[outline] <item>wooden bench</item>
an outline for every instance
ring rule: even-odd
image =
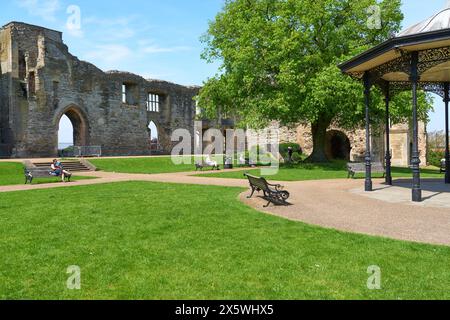
[[[203,171],[204,168],[211,168],[211,170],[220,170],[220,166],[219,165],[215,166],[211,164],[207,164],[203,161],[204,162],[197,162],[195,163],[196,171],[201,170],[199,171]]]
[[[58,177],[56,176],[51,174],[51,170],[50,169],[42,168],[27,168],[24,170],[25,178],[25,184],[32,183],[35,178],[52,177]],[[70,175],[65,175],[65,178],[69,183],[72,176],[72,174],[68,174]]]
[[[348,174],[348,178],[350,178],[354,179],[356,174],[359,173],[365,173],[366,171],[366,164],[364,163],[348,163],[347,166]],[[385,175],[385,169],[382,163],[378,162],[374,162],[373,164],[372,162],[372,173],[383,173],[383,178]]]
[[[445,173],[446,171],[446,161],[444,158],[442,161],[441,159],[440,173]]]
[[[263,198],[269,202],[263,207],[268,207],[272,203],[276,205],[288,205],[287,201],[290,196],[289,192],[283,190],[282,186],[278,184],[272,184],[268,183],[266,179],[262,177],[257,177],[246,173],[244,175],[248,180],[250,184],[251,190],[251,195],[246,198],[251,198],[256,191],[258,192],[263,191]]]

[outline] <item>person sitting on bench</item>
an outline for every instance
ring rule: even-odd
[[[213,161],[210,157],[210,155],[207,155],[205,161],[204,161],[207,166],[211,166],[213,169],[214,170],[219,170],[219,166],[217,162],[218,161]]]
[[[245,157],[244,154],[241,154],[239,158],[239,163],[240,165],[244,165],[244,166],[248,164],[248,162]]]
[[[65,178],[66,176],[70,178],[71,174],[71,173],[63,169],[62,163],[56,159],[54,159],[51,166],[52,172],[50,173],[54,176],[59,177],[61,176],[62,180],[62,182],[65,182]]]

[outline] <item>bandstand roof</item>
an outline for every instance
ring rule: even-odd
[[[389,82],[400,86],[409,82],[411,67],[411,52],[418,52],[418,70],[424,91],[426,85],[433,87],[433,90],[429,90],[437,93],[434,87],[446,82],[450,82],[450,1],[448,1],[446,7],[428,19],[410,27],[401,32],[394,37],[364,52],[339,66],[342,71],[356,78],[362,78],[365,72],[369,72],[373,82]]]

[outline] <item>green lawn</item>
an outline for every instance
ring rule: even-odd
[[[107,159],[95,159],[89,160],[100,170],[111,172],[152,174],[178,172],[186,172],[195,171],[194,160],[190,157],[185,157],[189,160],[191,160],[191,164],[174,165],[170,156],[166,157],[129,158]],[[302,163],[294,165],[281,165],[278,175],[268,177],[273,180],[286,181],[316,180],[327,179],[340,179],[347,178],[346,162],[342,161],[337,161],[327,164],[312,164]],[[198,175],[209,177],[231,178],[240,179],[244,178],[242,173],[249,172],[260,177],[261,173],[260,169],[254,169],[248,168],[241,171],[228,171],[224,170],[210,174],[200,174]],[[422,171],[422,177],[427,178],[440,178],[444,175],[439,174],[439,168],[424,168]],[[412,176],[410,168],[393,168],[393,175],[395,178]],[[381,177],[381,174],[374,174],[373,177]],[[357,176],[361,178],[365,175],[361,174]]]
[[[0,246],[1,250],[0,275],[0,299],[386,299],[437,299],[450,298],[450,278],[447,273],[450,262],[450,248],[410,243],[328,230],[263,214],[245,206],[236,199],[241,189],[139,182],[130,182],[58,189],[58,202],[52,190],[38,190],[0,194]],[[382,290],[372,291],[367,289],[367,268],[372,265],[380,266],[382,273]],[[81,267],[81,290],[66,290],[67,268],[70,264]]]
[[[0,162],[0,186],[15,185],[24,184],[25,182],[24,173],[24,169],[23,165],[19,163],[9,162]],[[50,177],[46,178],[36,178],[33,182],[33,184],[54,183],[61,182],[61,178],[55,177]],[[83,177],[74,175],[71,180],[72,181],[82,180],[87,179],[94,179],[91,177]]]
[[[195,165],[196,159],[192,156],[179,156],[174,158],[180,161],[184,160],[185,164],[174,164],[171,156],[158,156],[154,157],[132,158],[119,158],[97,159],[90,159],[89,161],[93,164],[100,170],[109,172],[126,173],[156,174],[161,173],[188,172],[195,171]],[[219,156],[215,157],[211,157],[215,160],[223,167],[223,159]]]
[[[304,163],[288,166],[282,165],[279,170],[278,174],[267,177],[272,180],[283,181],[297,181],[312,180],[335,179],[342,179],[347,178],[348,172],[347,174],[346,163],[341,161],[337,161],[329,164],[310,164]],[[261,176],[261,169],[245,169],[247,170],[229,172],[225,171],[209,174],[199,174],[199,176],[210,177],[244,179],[243,173],[247,172],[254,175]],[[442,178],[444,174],[440,174],[438,168],[425,168],[421,170],[422,178]],[[411,169],[394,167],[393,170],[393,178],[412,177]],[[381,178],[383,174],[375,174],[374,172],[373,177],[377,177]],[[358,174],[356,178],[363,178],[365,174]]]
[[[172,157],[168,156],[166,157],[157,157],[135,158],[99,159],[90,159],[89,161],[100,170],[110,172],[152,174],[161,173],[182,172],[195,171],[195,167],[194,162],[191,157],[184,157],[186,161],[190,160],[192,164],[185,164],[175,165],[172,161]],[[180,156],[179,159],[183,159]]]

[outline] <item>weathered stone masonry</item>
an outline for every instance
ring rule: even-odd
[[[325,152],[330,159],[336,158],[345,159],[351,161],[364,162],[365,152],[365,130],[360,128],[352,130],[346,130],[335,126],[331,126],[327,133]],[[397,166],[407,166],[410,164],[412,143],[412,126],[406,123],[393,125],[390,132],[392,165]],[[285,127],[281,128],[280,136],[281,142],[293,142],[299,144],[305,154],[311,154],[313,149],[312,135],[310,126],[300,125],[294,128]],[[384,126],[380,128],[372,128],[371,147],[373,161],[380,162],[384,162],[386,149]],[[426,167],[427,163],[426,153],[427,147],[427,135],[426,124],[423,122],[419,122],[419,140],[421,165]]]
[[[147,80],[137,75],[119,71],[104,72],[91,64],[80,60],[69,53],[68,48],[63,42],[61,32],[22,23],[12,22],[0,29],[0,157],[41,157],[56,156],[57,150],[58,129],[60,118],[65,114],[71,119],[74,129],[74,144],[81,146],[102,146],[102,155],[150,155],[150,141],[148,125],[152,121],[157,125],[159,140],[164,152],[170,152],[172,145],[171,134],[175,129],[184,128],[192,132],[195,114],[195,102],[193,98],[198,94],[199,87],[187,87],[159,80]],[[147,102],[149,94],[159,95],[159,112],[148,111]],[[123,85],[127,86],[126,102],[124,103],[122,92]]]

